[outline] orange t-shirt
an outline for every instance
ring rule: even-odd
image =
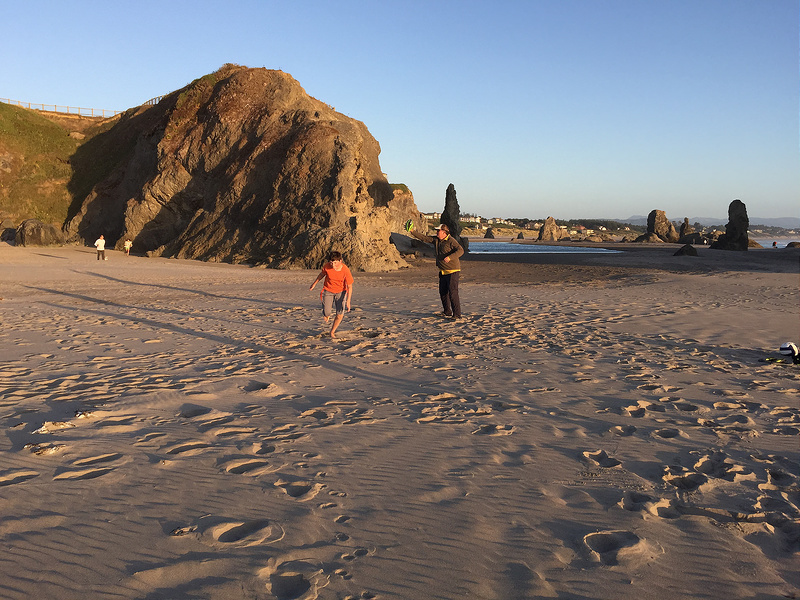
[[[333,293],[339,293],[343,291],[346,285],[348,287],[352,285],[354,281],[351,273],[348,267],[343,264],[341,270],[337,271],[334,269],[332,263],[328,261],[322,269],[325,274],[323,289]]]

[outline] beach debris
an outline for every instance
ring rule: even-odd
[[[42,443],[37,444],[26,444],[23,448],[38,456],[49,455],[54,454],[64,449],[66,446],[62,444]]]
[[[33,431],[32,433],[37,434],[45,434],[69,428],[77,427],[74,423],[66,421],[54,421],[52,422],[46,422],[39,428]]]
[[[780,354],[791,358],[794,364],[800,364],[800,351],[795,343],[791,342],[785,342],[780,346],[779,350]]]

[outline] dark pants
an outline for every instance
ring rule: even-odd
[[[439,275],[439,291],[444,313],[446,315],[452,315],[456,317],[461,317],[461,311],[458,288],[460,271],[449,274]]]

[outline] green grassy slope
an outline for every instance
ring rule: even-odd
[[[27,218],[34,218],[60,225],[65,221],[72,198],[66,187],[72,176],[70,158],[82,142],[69,136],[68,130],[34,111],[6,104],[0,103],[0,220],[7,219],[18,222]]]

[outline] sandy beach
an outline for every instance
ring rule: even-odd
[[[800,251],[792,249],[727,252],[698,248],[699,257],[675,257],[673,245],[628,249],[618,254],[474,256],[464,259],[461,292],[465,320],[440,319],[434,264],[425,257],[403,272],[356,274],[352,311],[345,316],[338,341],[325,336],[317,292],[307,291],[317,271],[284,271],[107,253],[108,261],[96,261],[94,248],[19,248],[0,243],[1,348],[0,389],[0,598],[231,599],[592,599],[647,598],[771,599],[800,597],[800,445],[799,366],[774,361],[781,342],[800,342]]]

